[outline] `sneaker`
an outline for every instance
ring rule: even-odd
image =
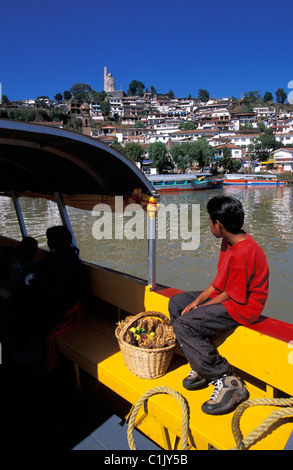
[[[207,380],[201,376],[195,371],[192,368],[189,374],[183,381],[183,386],[187,389],[191,390],[196,389],[198,389],[204,386],[208,385],[208,380]]]
[[[219,379],[215,381],[211,382],[215,386],[214,391],[209,400],[202,404],[202,411],[207,414],[216,415],[223,414],[233,410],[235,407],[235,405],[247,398],[248,394],[247,390],[243,384],[237,377],[225,375]]]

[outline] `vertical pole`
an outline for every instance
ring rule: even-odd
[[[148,284],[152,290],[156,290],[156,218],[154,212],[153,214],[148,211],[147,221],[148,223],[147,227],[148,235]]]
[[[17,217],[21,232],[23,238],[26,237],[27,237],[27,232],[24,221],[18,198],[17,197],[15,192],[13,191],[12,190],[11,194],[13,202]]]
[[[55,192],[54,195],[59,211],[63,225],[67,227],[70,232],[72,236],[72,241],[75,246],[77,246],[73,231],[70,222],[69,218],[64,202],[62,195],[58,192]]]

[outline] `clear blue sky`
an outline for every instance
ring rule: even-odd
[[[165,93],[172,89],[177,97],[197,96],[199,88],[207,89],[212,97],[240,96],[241,93],[258,90],[263,94],[267,91],[274,93],[280,86],[288,94],[288,82],[293,79],[293,0],[202,0],[150,0],[145,2],[132,0],[51,0],[47,2],[39,0],[8,0],[1,3],[0,45],[0,80],[3,94],[14,100],[32,98],[43,95],[53,98],[55,94],[69,89],[76,83],[89,83],[96,92],[103,90],[103,69],[106,64],[114,77],[117,89],[121,88],[127,92],[129,83],[134,79],[143,82],[148,89],[153,85],[159,93]]]

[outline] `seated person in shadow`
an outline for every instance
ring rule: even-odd
[[[37,240],[31,237],[24,237],[22,241],[19,244],[15,256],[12,260],[11,265],[11,277],[13,284],[13,290],[14,292],[22,288],[25,284],[25,279],[26,275],[33,267],[38,262],[34,259],[37,253],[38,244]]]
[[[26,275],[24,287],[16,292],[7,300],[4,312],[2,310],[2,327],[0,331],[3,341],[14,351],[26,351],[32,347],[45,348],[46,340],[50,332],[64,319],[69,308],[82,298],[83,286],[80,260],[78,256],[79,250],[73,245],[70,231],[64,226],[55,226],[48,229],[46,233],[48,246],[50,251],[46,257],[35,265]]]

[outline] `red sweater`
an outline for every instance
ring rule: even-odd
[[[246,239],[231,246],[224,239],[222,242],[218,266],[218,271],[216,277],[212,283],[215,289],[209,297],[213,298],[225,291],[231,299],[227,300],[223,304],[230,315],[242,325],[246,325],[256,322],[264,307],[268,295],[269,281],[269,270],[266,257],[262,249],[249,234],[246,234]]]

